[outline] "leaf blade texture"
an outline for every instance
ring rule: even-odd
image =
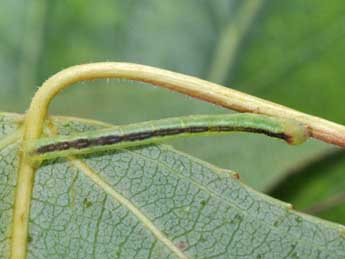
[[[259,193],[241,183],[233,172],[217,168],[165,145],[154,145],[145,147],[114,151],[46,162],[40,167],[36,174],[30,217],[28,258],[184,258],[249,258],[253,257],[269,258],[284,257],[323,258],[327,257],[340,258],[345,255],[344,228],[339,225],[295,212],[289,205]],[[2,180],[0,192],[2,198],[0,243],[1,251],[8,251],[11,225],[11,213],[15,183],[18,142],[14,141],[0,150],[0,176]],[[61,134],[68,134],[103,127],[105,125],[85,120],[58,118],[51,121]],[[1,114],[0,118],[1,128],[1,142],[16,133],[20,127],[20,117],[10,114]]]

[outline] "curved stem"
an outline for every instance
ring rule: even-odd
[[[310,130],[311,136],[323,141],[345,147],[345,127],[341,125],[288,108],[250,95],[206,81],[197,78],[176,73],[165,70],[142,65],[125,63],[107,62],[74,66],[66,69],[56,74],[46,81],[36,94],[32,101],[26,120],[26,131],[25,138],[34,139],[38,138],[41,134],[48,107],[53,97],[65,88],[76,82],[104,78],[121,78],[138,81],[147,82],[161,87],[166,88],[200,99],[231,109],[242,112],[249,112],[279,117],[294,119],[306,124]]]
[[[125,63],[107,62],[102,63],[94,63],[70,67],[54,75],[45,82],[35,95],[26,116],[24,124],[24,130],[23,143],[28,140],[32,141],[38,139],[41,135],[43,128],[43,124],[47,114],[49,105],[51,101],[60,91],[77,82],[87,80],[91,80],[105,78],[122,78],[150,83],[228,108],[242,112],[249,112],[279,117],[295,119],[303,123],[309,127],[311,136],[330,143],[345,147],[345,127],[329,121],[299,112],[289,108],[252,96],[212,83],[193,77],[143,65]],[[14,217],[11,244],[11,258],[25,258],[26,254],[27,237],[31,195],[36,167],[31,163],[30,158],[20,150],[20,162],[18,172],[16,193],[14,209]]]

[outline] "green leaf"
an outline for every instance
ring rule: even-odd
[[[345,123],[344,116],[345,108],[342,104],[342,97],[345,93],[345,78],[342,72],[344,66],[342,61],[345,38],[345,33],[342,29],[344,24],[343,15],[345,8],[345,1],[335,0],[330,3],[320,0],[309,0],[303,1],[293,0],[291,1],[267,1],[261,15],[258,20],[259,26],[250,33],[249,38],[243,47],[243,55],[240,55],[238,65],[231,81],[234,86],[252,94],[283,104],[296,109],[341,123]]]
[[[44,162],[36,173],[29,223],[29,237],[28,252],[29,258],[181,258],[237,258],[241,257],[262,258],[273,257],[324,258],[329,257],[342,259],[345,255],[345,230],[342,226],[293,211],[289,205],[252,190],[241,183],[234,173],[218,168],[164,145],[153,145],[146,147],[99,153],[81,157]],[[1,183],[0,196],[2,200],[0,208],[0,247],[5,258],[9,251],[13,203],[16,179],[18,144],[20,140],[19,130],[21,117],[13,114],[0,114],[0,175]],[[90,121],[60,117],[51,119],[49,127],[56,127],[61,135],[103,127],[101,123]]]
[[[345,191],[344,171],[345,163],[345,154],[344,150],[340,149],[333,152],[329,153],[322,157],[305,165],[304,167],[291,172],[287,177],[271,190],[270,194],[279,199],[293,203],[296,209],[305,211],[314,215],[343,224],[345,224]]]

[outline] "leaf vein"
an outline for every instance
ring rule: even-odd
[[[180,259],[187,259],[188,257],[180,250],[160,231],[143,212],[139,209],[130,201],[121,194],[115,190],[112,186],[103,179],[91,168],[87,164],[70,156],[69,160],[71,164],[80,170],[105,192],[109,194],[113,198],[123,206],[133,213],[151,233],[158,239]]]

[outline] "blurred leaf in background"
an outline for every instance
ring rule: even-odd
[[[344,179],[345,157],[345,151],[340,152],[336,151],[328,154],[322,158],[317,159],[313,162],[308,164],[304,167],[290,172],[282,182],[274,187],[269,193],[273,196],[292,202],[296,209],[311,214],[333,221],[337,221],[340,223],[345,224],[345,220],[344,216],[345,210],[345,183]]]
[[[345,93],[344,57],[345,31],[343,12],[345,8],[345,2],[340,0],[329,1],[315,0],[268,1],[260,0],[222,0],[162,1],[157,0],[125,1],[44,1],[40,0],[22,1],[3,0],[0,5],[0,111],[24,112],[37,87],[51,75],[71,65],[100,61],[122,61],[146,64],[200,77],[315,115],[344,124],[345,107],[342,100]],[[290,187],[280,182],[292,171],[299,175],[312,168],[310,181],[325,181],[327,176],[334,173],[340,177],[345,165],[339,160],[334,160],[331,167],[324,167],[329,153],[344,156],[337,148],[312,140],[300,147],[290,147],[262,136],[236,135],[231,136],[203,137],[171,142],[174,147],[222,167],[240,172],[243,181],[261,191],[270,190],[277,186],[282,189]],[[84,83],[66,91],[54,103],[50,113],[93,118],[117,124],[188,114],[219,113],[230,112],[224,109],[163,90],[141,84],[120,80],[104,81]],[[310,193],[320,192],[313,183],[308,186]],[[278,198],[295,201],[293,197],[276,194]],[[339,221],[345,220],[340,216],[332,219]],[[312,206],[309,202],[304,207]]]

